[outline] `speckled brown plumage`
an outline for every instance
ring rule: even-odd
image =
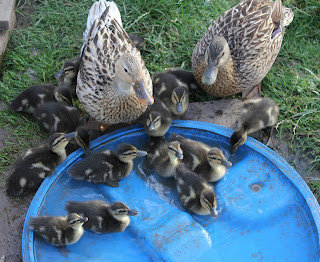
[[[259,84],[268,72],[275,60],[279,52],[284,34],[285,28],[293,19],[293,12],[288,8],[283,7],[280,0],[273,2],[254,0],[247,0],[241,2],[237,5],[224,13],[215,21],[210,26],[204,35],[194,49],[192,57],[192,66],[195,78],[198,84],[207,92],[212,95],[220,97],[232,95],[253,87]],[[219,69],[216,81],[211,86],[204,85],[201,80],[206,66],[204,59],[205,50],[215,36],[223,36],[227,42],[231,52],[231,56],[227,63]],[[275,31],[280,28],[282,29],[276,35]]]

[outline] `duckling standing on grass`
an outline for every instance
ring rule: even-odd
[[[76,57],[66,62],[65,61],[60,71],[56,75],[59,84],[63,84],[68,87],[72,94],[73,98],[77,98],[76,93],[77,75],[79,70],[80,62],[80,57]]]
[[[81,114],[77,108],[73,106],[68,106],[61,103],[55,102],[43,104],[36,109],[33,115],[36,119],[40,121],[43,125],[50,133],[59,132],[71,132],[75,130],[79,126],[84,125],[85,121],[82,117]]]
[[[147,152],[138,150],[133,146],[129,144],[120,144],[115,151],[107,150],[100,152],[94,152],[73,167],[69,169],[69,175],[73,178],[79,180],[85,180],[91,182],[95,184],[104,184],[113,187],[119,187],[119,181],[124,178],[128,176],[131,171],[133,167],[133,158],[139,157],[146,156]]]
[[[32,148],[26,151],[19,160],[16,161],[7,182],[6,189],[7,195],[11,197],[17,197],[23,195],[23,194],[33,190],[37,190],[45,178],[53,172],[57,165],[66,159],[66,152],[65,148],[69,141],[75,137],[75,132],[67,134],[61,133],[55,133],[50,136],[47,144]]]
[[[147,109],[138,120],[140,122],[143,124],[146,131],[149,136],[164,136],[170,127],[172,120],[170,111],[166,106],[160,99],[156,98],[155,98],[153,104],[149,107]]]
[[[82,236],[84,232],[83,224],[88,221],[88,217],[80,217],[77,213],[73,213],[67,216],[44,216],[32,217],[29,222],[29,228],[37,234],[43,238],[49,243],[56,246],[61,246],[70,245],[76,243]]]
[[[216,197],[213,187],[204,179],[185,167],[184,165],[180,165],[176,172],[174,176],[175,177],[178,194],[181,203],[186,209],[190,210],[195,213],[201,215],[208,215],[210,214],[214,217],[218,217]]]
[[[198,175],[202,177],[208,182],[214,182],[218,181],[223,178],[226,173],[226,167],[232,166],[231,162],[227,161],[224,155],[221,150],[215,147],[211,147],[201,142],[185,138],[177,134],[173,133],[171,136],[171,141],[179,141],[184,155],[183,162],[189,169],[193,171]]]
[[[29,113],[33,113],[38,106],[45,103],[52,102],[59,102],[71,105],[72,103],[72,97],[69,88],[63,85],[56,86],[51,84],[38,84],[30,87],[25,90],[21,93],[13,100],[11,102],[9,106],[12,110],[17,111],[21,111]]]
[[[129,216],[135,216],[139,213],[135,210],[129,209],[130,208],[121,202],[114,202],[113,205],[100,200],[92,200],[94,201],[79,202],[73,201],[69,201],[66,205],[66,210],[70,213],[77,213],[83,216],[88,217],[88,222],[83,225],[86,230],[91,230],[96,233],[100,234],[103,233],[111,233],[122,232],[129,226],[130,222]]]
[[[239,129],[235,131],[231,137],[230,143],[231,145],[230,149],[230,153],[234,153],[239,147],[245,143],[247,139],[247,135],[266,128],[268,127],[271,128],[268,140],[271,137],[273,145],[274,144],[272,135],[274,126],[277,122],[279,113],[279,108],[273,100],[269,98],[259,98],[255,99],[252,99],[245,101],[242,110],[240,114],[238,125]]]
[[[164,137],[150,137],[147,160],[150,168],[154,170],[159,176],[166,177],[173,177],[175,173],[183,158],[183,152],[180,147],[180,142],[176,141],[168,143]]]
[[[180,115],[184,113],[188,109],[189,99],[189,95],[188,86],[184,83],[180,81],[172,74],[166,72],[162,73],[158,73],[153,75],[152,80],[153,84],[154,96],[159,98],[168,108],[174,115]]]

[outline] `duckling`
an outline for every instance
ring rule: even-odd
[[[196,81],[192,72],[190,72],[180,69],[170,69],[166,71],[166,72],[171,74],[175,76],[178,80],[182,82],[188,86],[189,92],[192,92],[200,89]]]
[[[83,224],[88,221],[88,217],[82,217],[75,213],[72,213],[67,216],[44,216],[32,217],[29,222],[29,228],[37,234],[43,238],[49,243],[56,246],[61,246],[70,245],[76,243],[82,236],[84,232]]]
[[[138,35],[132,33],[128,33],[128,35],[131,40],[135,46],[136,48],[140,50],[143,46],[145,42],[144,38]]]
[[[187,168],[183,165],[180,165],[176,172],[174,176],[176,181],[176,183],[179,199],[182,205],[186,208],[197,214],[202,215],[208,215],[210,214],[214,217],[218,217],[216,197],[213,187],[203,178]]]
[[[139,157],[146,156],[147,152],[138,150],[133,146],[129,144],[120,144],[115,151],[107,150],[104,151],[91,153],[90,155],[74,166],[68,170],[69,175],[75,179],[80,180],[84,180],[89,181],[95,184],[104,184],[113,187],[119,187],[119,181],[124,178],[128,176],[131,171],[133,167],[133,158]]]
[[[34,117],[41,122],[46,129],[51,133],[58,132],[71,132],[75,130],[79,126],[84,125],[85,120],[82,118],[81,114],[76,107],[72,106],[68,106],[61,103],[55,102],[50,103],[42,104],[34,111]]]
[[[181,145],[182,150],[184,153],[184,157],[183,161],[186,166],[197,174],[203,178],[208,182],[216,182],[223,178],[226,173],[226,167],[232,166],[231,162],[227,161],[223,153],[219,149],[215,147],[211,147],[201,142],[185,138],[177,134],[173,133],[171,136],[171,141],[179,141]]]
[[[77,126],[76,132],[75,139],[69,142],[66,148],[67,155],[69,155],[80,147],[82,148],[85,154],[85,155],[89,155],[91,153],[90,148],[89,149],[90,143],[91,137],[90,137],[88,129],[84,126],[79,126],[78,128]]]
[[[172,74],[164,72],[165,73],[158,73],[153,76],[153,84],[154,96],[160,98],[174,115],[180,115],[184,113],[188,108],[189,101],[189,97],[188,86],[179,80]]]
[[[67,134],[61,133],[54,133],[49,138],[48,144],[41,145],[27,150],[22,156],[21,158],[16,161],[7,182],[6,194],[11,197],[18,197],[30,191],[38,189],[44,179],[53,172],[57,165],[59,165],[66,157],[66,153],[65,148],[69,141],[74,138],[75,132]]]
[[[80,57],[76,57],[66,62],[65,61],[60,71],[56,74],[56,78],[58,79],[58,83],[66,85],[70,90],[74,99],[76,96],[77,75],[79,70],[80,62]]]
[[[245,102],[241,111],[238,124],[239,129],[235,131],[231,137],[230,143],[231,145],[230,149],[230,153],[234,153],[239,147],[245,143],[247,139],[247,135],[266,128],[269,127],[271,128],[269,139],[271,135],[272,142],[274,145],[272,134],[274,125],[277,123],[279,112],[279,108],[273,100],[269,98],[257,98],[255,99],[250,99]]]
[[[147,109],[138,120],[139,122],[143,124],[146,131],[149,136],[163,136],[167,132],[170,127],[172,120],[170,111],[166,106],[160,99],[156,98],[155,98],[153,104],[149,107]]]
[[[150,137],[147,160],[150,168],[154,170],[159,176],[166,177],[173,177],[175,173],[177,168],[181,162],[181,159],[183,159],[183,152],[180,147],[180,143],[177,141],[175,141],[168,143],[164,137]]]
[[[59,102],[67,104],[72,104],[72,97],[69,88],[63,85],[56,86],[51,84],[38,84],[30,87],[25,90],[21,93],[13,100],[11,102],[9,106],[12,110],[19,112],[21,111],[29,113],[33,113],[37,107],[41,104],[51,102]]]
[[[73,201],[69,201],[66,205],[66,209],[68,213],[77,213],[83,216],[88,217],[88,222],[84,224],[84,229],[92,231],[99,234],[106,233],[111,233],[122,232],[129,226],[130,222],[129,216],[135,216],[139,213],[135,210],[129,209],[128,206],[121,202],[115,202],[111,204],[105,202],[100,200],[92,200],[94,201],[79,202]]]

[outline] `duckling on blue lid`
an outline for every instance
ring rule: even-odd
[[[12,100],[9,106],[12,110],[19,112],[21,111],[29,113],[33,113],[38,106],[45,103],[52,102],[59,102],[71,105],[72,103],[72,96],[69,88],[63,85],[56,86],[51,84],[38,84],[30,87],[25,90],[19,94],[16,98]]]
[[[78,126],[84,125],[85,121],[82,116],[79,110],[75,107],[56,102],[50,102],[52,103],[41,104],[34,112],[34,117],[41,122],[46,129],[51,133],[58,132],[70,132],[75,131]]]
[[[184,83],[178,80],[174,75],[169,73],[164,72],[162,73],[157,73],[153,75],[152,80],[153,84],[154,96],[159,98],[168,108],[172,114],[176,115],[180,115],[184,113],[188,109],[189,99],[189,95],[188,86]]]
[[[111,233],[122,232],[129,226],[130,222],[130,216],[135,216],[139,213],[137,211],[129,208],[128,206],[121,202],[115,202],[111,204],[100,200],[92,200],[83,202],[69,201],[66,205],[66,209],[68,213],[77,213],[83,216],[88,217],[88,222],[84,224],[84,229],[92,231],[99,234],[106,233]]]
[[[180,164],[183,157],[183,153],[181,149],[180,144],[178,141],[168,143],[164,137],[150,137],[147,160],[149,168],[153,169],[159,176],[166,177],[173,177],[175,173],[177,168]]]
[[[198,175],[204,178],[208,182],[217,182],[225,176],[226,172],[226,167],[232,166],[232,163],[228,161],[224,155],[219,148],[215,147],[211,147],[199,141],[191,140],[177,134],[173,133],[171,136],[171,141],[179,141],[184,155],[183,162],[189,169],[193,171]]]
[[[80,180],[85,180],[91,182],[95,184],[104,184],[113,187],[119,187],[119,181],[128,176],[133,168],[133,158],[139,157],[146,156],[148,152],[139,150],[133,146],[129,144],[120,144],[115,151],[107,150],[99,152],[94,152],[92,153],[80,162],[72,167],[68,171],[70,176],[75,179]]]
[[[187,209],[197,214],[202,215],[211,215],[214,217],[218,217],[216,196],[213,187],[203,178],[187,168],[183,165],[180,165],[177,169],[177,171],[174,176],[176,181],[176,183],[179,199],[182,205]]]
[[[15,162],[13,166],[12,171],[7,181],[6,188],[7,195],[11,197],[18,197],[30,191],[37,190],[45,178],[53,172],[57,165],[66,159],[66,152],[65,148],[69,141],[74,138],[75,132],[67,134],[61,133],[54,133],[49,138],[48,144],[41,145],[27,150],[22,156],[22,157]]]
[[[82,217],[75,213],[72,213],[67,216],[44,216],[32,217],[29,222],[29,226],[30,230],[34,231],[38,235],[39,235],[43,238],[49,243],[56,246],[61,246],[70,245],[76,243],[82,236],[84,232],[83,225],[85,223],[88,221],[88,217]]]
[[[89,149],[91,138],[88,129],[84,126],[78,126],[76,130],[76,134],[74,140],[71,140],[66,147],[67,156],[73,152],[81,147],[86,155],[88,155],[91,153],[90,148]]]
[[[156,98],[155,98],[153,104],[149,107],[147,109],[138,120],[139,122],[143,124],[146,131],[149,136],[164,136],[170,127],[172,120],[170,111],[166,106],[160,99]]]
[[[256,98],[245,101],[240,115],[238,125],[239,129],[236,130],[231,137],[230,143],[231,145],[230,149],[230,153],[234,153],[239,147],[245,143],[247,139],[247,135],[266,128],[271,128],[269,137],[271,137],[273,143],[273,139],[272,134],[274,125],[278,122],[279,109],[276,103],[272,99],[268,98]]]

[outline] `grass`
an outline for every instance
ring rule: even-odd
[[[320,13],[320,4],[318,0],[290,0],[283,3],[287,6],[291,7],[295,13],[295,18],[286,32],[281,50],[274,65],[262,83],[263,96],[271,97],[279,104],[281,111],[279,122],[277,129],[278,135],[287,137],[293,150],[299,149],[307,156],[311,157],[315,169],[320,169],[320,65],[320,31],[319,27]],[[35,83],[48,82],[56,83],[54,76],[59,70],[63,61],[78,55],[82,42],[82,33],[84,29],[88,11],[93,1],[64,0],[44,1],[18,0],[16,11],[22,16],[29,17],[28,10],[32,10],[31,20],[27,27],[20,28],[13,30],[8,49],[5,56],[0,84],[0,100],[7,103],[25,88]],[[147,66],[151,74],[172,67],[179,67],[190,70],[193,47],[203,34],[212,21],[223,12],[236,4],[237,0],[225,1],[206,1],[202,0],[186,1],[170,1],[125,0],[116,2],[121,12],[124,26],[128,32],[139,34],[146,39],[146,44],[142,53]],[[48,134],[29,116],[15,113],[9,110],[0,111],[1,120],[0,127],[12,129],[13,142],[9,142],[0,152],[0,170],[4,171],[20,152],[33,144],[30,138],[37,137],[45,138]],[[204,101],[213,98],[207,95],[193,98],[193,100]]]

